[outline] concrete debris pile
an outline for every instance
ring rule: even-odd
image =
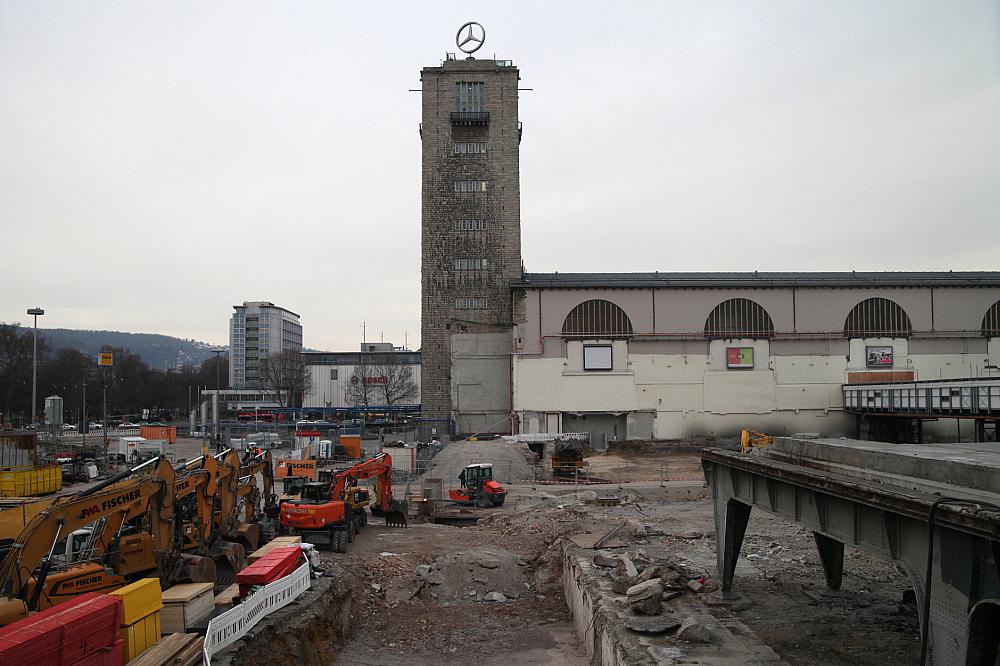
[[[632,612],[643,615],[659,615],[662,611],[661,602],[666,602],[681,596],[686,592],[699,593],[714,591],[716,587],[715,583],[707,579],[705,574],[686,563],[668,561],[658,564],[649,561],[640,550],[635,556],[648,562],[640,571],[631,557],[624,554],[612,556],[604,552],[599,551],[594,553],[592,561],[599,569],[603,569],[610,578],[613,593],[627,596],[628,605]]]
[[[449,483],[457,482],[459,476],[466,466],[475,463],[492,463],[494,479],[502,483],[510,483],[522,480],[531,480],[534,476],[534,470],[529,461],[535,459],[526,444],[509,442],[500,440],[488,441],[461,441],[448,444],[434,457],[428,470],[421,476],[423,480],[437,478]]]
[[[633,612],[644,615],[657,615],[661,613],[664,588],[661,579],[656,578],[644,581],[630,587],[626,591],[630,608]]]
[[[511,599],[517,599],[533,594],[533,590],[528,561],[506,550],[487,548],[478,548],[473,550],[443,556],[431,564],[418,566],[415,572],[421,585],[420,595],[444,601],[488,601],[501,602]]]

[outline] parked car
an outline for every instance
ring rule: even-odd
[[[60,428],[64,431],[76,431],[77,427],[74,425],[66,423],[64,423]]]

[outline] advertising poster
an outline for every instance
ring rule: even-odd
[[[727,368],[746,369],[751,369],[754,367],[753,352],[753,347],[729,347],[727,350]]]
[[[866,366],[871,368],[893,367],[893,348],[890,346],[868,346],[866,349]]]

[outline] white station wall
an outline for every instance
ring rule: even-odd
[[[514,408],[526,425],[538,413],[614,413],[644,411],[655,413],[652,436],[658,439],[735,435],[741,428],[749,427],[773,433],[816,432],[826,435],[848,435],[854,432],[854,417],[843,412],[841,385],[847,383],[847,372],[866,371],[865,346],[892,346],[894,370],[913,370],[917,380],[983,376],[985,367],[1000,360],[1000,339],[991,339],[979,352],[910,354],[908,340],[876,338],[851,340],[846,354],[772,355],[768,340],[712,340],[707,346],[707,353],[632,353],[626,340],[613,341],[613,369],[608,372],[582,370],[583,342],[567,341],[565,357],[514,356]],[[753,369],[727,369],[726,347],[754,347]],[[955,432],[954,423],[926,423],[925,434],[950,438]]]

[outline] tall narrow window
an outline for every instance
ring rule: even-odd
[[[483,82],[457,82],[457,111],[462,112],[480,112],[485,111],[485,86]]]

